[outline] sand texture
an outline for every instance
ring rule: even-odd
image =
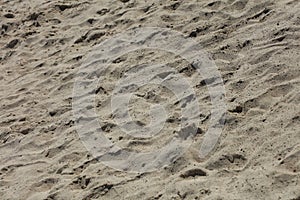
[[[217,200],[300,200],[300,44],[300,0],[187,0],[93,0],[89,1],[77,0],[0,0],[0,196],[0,200],[88,200],[92,199],[165,200],[191,200],[196,199]],[[106,138],[124,149],[134,152],[148,152],[165,147],[175,135],[185,139],[190,129],[196,131],[191,144],[175,161],[172,154],[161,154],[157,159],[170,160],[171,164],[151,172],[135,173],[125,172],[130,166],[124,165],[120,171],[103,164],[85,147],[78,134],[79,127],[74,116],[74,98],[80,99],[80,92],[74,96],[73,90],[78,71],[95,47],[108,39],[136,27],[156,27],[172,29],[197,42],[211,56],[221,75],[225,89],[226,119],[222,133],[214,150],[204,159],[199,159],[199,149],[209,125],[213,106],[206,86],[210,81],[200,76],[188,61],[177,55],[158,49],[142,49],[125,53],[111,63],[105,71],[99,71],[96,64],[80,75],[86,82],[97,77],[102,77],[94,93],[96,97],[94,108]],[[184,95],[179,103],[172,91],[148,82],[154,80],[172,79],[173,73],[186,79],[197,96],[200,113],[190,105],[194,99]],[[122,105],[122,98],[112,103],[112,95],[124,88],[132,94],[127,110],[136,124],[126,124],[127,117],[118,106]],[[183,100],[191,115],[188,121],[200,120],[199,126],[180,129],[180,123],[185,119],[180,112]],[[132,75],[147,83],[137,89],[132,85],[127,85],[127,78]],[[139,132],[132,131],[128,134],[123,134],[128,127],[132,130],[140,130],[150,137],[144,138],[135,137]],[[147,73],[149,80],[141,78]],[[176,88],[185,89],[181,83]],[[165,107],[165,114],[161,109],[158,105]],[[160,71],[155,77],[153,71]],[[152,129],[146,128],[150,122]],[[119,50],[111,47],[112,52]],[[94,134],[95,130],[85,134]],[[123,87],[116,89],[116,84]],[[119,126],[124,122],[124,127]]]

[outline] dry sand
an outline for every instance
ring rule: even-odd
[[[0,5],[0,67],[0,200],[35,199],[39,200],[74,199],[206,199],[212,200],[223,199],[265,199],[300,200],[300,195],[300,92],[300,50],[300,3],[296,0],[261,1],[251,0],[193,0],[189,1],[127,0],[58,1],[30,0],[24,1],[1,0]],[[186,69],[187,63],[175,56],[161,51],[144,50],[125,54],[111,65],[103,83],[97,93],[97,112],[102,120],[106,122],[104,129],[107,136],[129,150],[144,151],[162,147],[179,125],[179,118],[172,94],[168,91],[151,85],[141,88],[131,100],[131,110],[136,119],[145,124],[149,123],[147,111],[150,105],[156,102],[165,105],[173,118],[166,123],[161,136],[146,141],[132,138],[123,134],[113,120],[107,107],[116,82],[122,77],[124,71],[148,61],[155,63],[165,62],[191,81],[198,98],[201,109],[201,123],[197,134],[190,148],[177,160],[170,165],[157,171],[137,174],[118,171],[102,164],[87,151],[78,136],[72,110],[72,94],[74,78],[86,56],[95,45],[128,29],[140,26],[170,28],[194,39],[211,55],[222,75],[226,91],[227,117],[223,132],[216,149],[205,160],[200,160],[197,155],[205,131],[207,130],[211,107],[208,94],[202,80],[194,77],[194,72]]]

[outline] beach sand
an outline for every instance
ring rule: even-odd
[[[116,199],[145,199],[150,200],[191,199],[227,200],[231,199],[300,200],[300,67],[300,2],[296,0],[263,1],[249,0],[192,0],[188,1],[160,0],[95,0],[87,1],[55,0],[51,1],[39,0],[18,1],[2,0],[0,4],[0,70],[0,200],[21,200]],[[165,63],[190,81],[199,101],[201,122],[191,145],[180,157],[169,165],[152,172],[138,173],[131,173],[114,169],[97,160],[85,147],[78,134],[76,122],[72,111],[73,89],[76,74],[93,48],[106,40],[133,27],[156,27],[172,29],[199,43],[214,61],[222,77],[226,92],[225,101],[227,106],[226,119],[221,136],[214,150],[204,159],[199,159],[199,149],[208,128],[212,105],[203,78],[196,76],[196,72],[187,67],[189,63],[170,53],[158,50],[142,50],[126,53],[110,65],[96,95],[97,99],[96,112],[104,123],[102,127],[106,136],[123,148],[139,152],[162,148],[180,126],[180,110],[172,93],[166,89],[151,84],[139,89],[131,99],[129,109],[132,115],[142,125],[149,123],[149,109],[154,102],[165,105],[169,118],[159,136],[148,139],[135,139],[123,133],[115,122],[109,108],[111,97],[115,86],[126,71],[147,61],[153,63]]]

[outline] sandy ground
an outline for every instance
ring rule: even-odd
[[[261,1],[251,0],[193,0],[189,1],[129,0],[54,1],[36,0],[18,1],[0,0],[0,70],[0,199],[6,200],[23,199],[45,199],[49,200],[64,199],[167,199],[207,199],[211,200],[224,199],[265,199],[300,200],[300,92],[300,50],[300,3],[296,0]],[[122,76],[124,71],[150,60],[155,63],[165,62],[189,79],[194,81],[192,85],[198,97],[201,110],[201,121],[198,132],[190,148],[178,159],[168,166],[157,171],[144,173],[128,173],[105,166],[91,155],[83,145],[77,133],[72,108],[74,78],[87,54],[95,45],[128,29],[140,26],[170,28],[194,39],[211,55],[222,75],[226,91],[227,116],[222,135],[216,148],[207,159],[199,160],[196,153],[207,129],[210,113],[210,100],[202,80],[193,77],[194,72],[186,69],[187,63],[166,52],[149,50],[127,53],[111,65],[100,88],[97,92],[97,113],[106,124],[103,129],[110,139],[116,141],[124,148],[137,151],[150,151],[155,148],[161,148],[178,126],[178,113],[170,92],[155,86],[148,86],[140,89],[130,104],[134,116],[141,124],[149,122],[145,110],[154,102],[165,103],[173,117],[165,126],[162,136],[147,141],[143,141],[126,136],[119,130],[106,108],[113,90],[113,86]]]

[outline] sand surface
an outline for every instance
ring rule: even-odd
[[[193,0],[187,1],[161,0],[93,0],[89,1],[1,0],[0,5],[0,141],[0,200],[30,200],[107,199],[175,199],[205,199],[210,200],[225,199],[300,200],[300,66],[300,2],[296,0],[257,1],[253,0]],[[158,135],[147,138],[136,138],[123,133],[109,108],[116,84],[126,84],[119,82],[125,73],[137,74],[145,63],[158,64],[163,63],[188,80],[197,97],[200,109],[199,122],[196,134],[189,148],[169,165],[152,172],[132,173],[117,170],[103,164],[89,152],[80,139],[72,107],[74,98],[73,87],[80,68],[94,47],[106,40],[133,27],[152,27],[169,28],[195,40],[210,55],[221,73],[226,92],[226,121],[215,149],[204,159],[199,159],[199,148],[209,127],[212,106],[205,82],[190,66],[188,62],[177,56],[161,50],[141,50],[125,53],[111,64],[104,74],[100,74],[96,66],[83,77],[102,76],[102,81],[97,90],[95,109],[106,137],[128,151],[145,152],[164,147],[176,133],[180,132],[181,109],[173,93],[165,88],[149,84],[134,91],[129,106],[130,115],[142,128],[151,121],[150,106],[156,104],[164,105],[168,119]],[[164,123],[159,118],[155,118],[155,128]],[[161,65],[159,77],[166,76]],[[158,106],[155,111],[163,116]]]

